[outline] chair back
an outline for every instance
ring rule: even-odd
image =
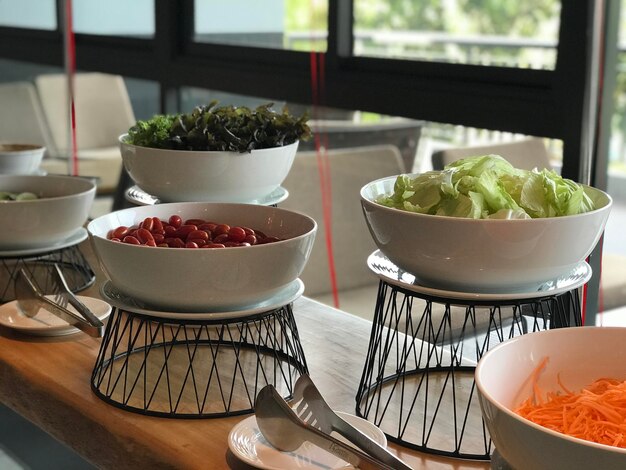
[[[432,154],[432,162],[434,170],[441,170],[447,165],[462,158],[491,154],[497,154],[504,158],[516,168],[531,170],[535,168],[541,170],[545,168],[551,169],[550,155],[542,139],[538,138],[529,138],[518,141],[482,146],[478,146],[459,148],[451,148],[438,151]]]
[[[362,211],[360,199],[360,190],[366,183],[384,177],[402,173],[404,166],[400,153],[394,145],[365,147],[327,151],[330,170],[332,210],[332,244],[338,289],[344,290],[377,283],[379,279],[367,268],[366,259],[376,248],[367,227]],[[301,278],[304,282],[306,295],[317,295],[331,292],[331,287],[318,163],[317,153],[313,151],[301,151],[296,154],[293,165],[283,185],[289,192],[289,197],[279,206],[308,214],[318,222],[318,230],[313,250]]]
[[[74,85],[77,143],[79,151],[95,149],[118,146],[118,137],[127,131],[136,121],[125,84],[121,76],[98,73],[78,73],[75,77]],[[69,104],[67,78],[65,74],[43,74],[34,79],[40,97],[44,114],[48,123],[54,143],[62,156],[70,155],[69,128]]]
[[[34,85],[30,82],[20,81],[0,84],[0,123],[0,141],[41,145],[46,147],[48,155],[54,155],[56,150]]]

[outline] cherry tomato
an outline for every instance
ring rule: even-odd
[[[215,243],[219,243],[217,244],[223,243],[229,240],[229,235],[226,233],[222,233],[222,234],[215,236],[212,241]]]
[[[148,217],[144,219],[144,220],[140,225],[140,227],[149,231],[152,231],[153,227],[153,219],[152,217]]]
[[[194,242],[186,242],[184,246],[186,248],[198,248],[198,245]]]
[[[137,245],[141,245],[141,243],[136,237],[127,235],[127,236],[124,237],[122,241],[125,243],[130,244]]]
[[[247,235],[245,231],[242,227],[231,227],[229,231],[228,230],[228,235],[231,241],[238,242],[238,243],[244,241]]]
[[[226,224],[220,224],[218,225],[217,225],[213,231],[212,230],[214,236],[220,235],[223,234],[227,234],[230,230],[230,226]]]
[[[251,234],[250,234],[245,237],[244,242],[248,243],[249,245],[253,245],[257,244],[257,238],[255,235]]]
[[[157,217],[153,217],[153,223],[152,232],[155,233],[163,233],[164,227],[162,221]]]
[[[169,219],[169,224],[175,227],[176,228],[180,227],[182,224],[182,219],[180,216],[176,215],[172,215]]]
[[[194,225],[198,226],[203,224],[207,222],[206,221],[202,219],[195,219],[191,218],[193,219],[187,219],[184,223],[184,225]]]
[[[189,237],[187,240],[187,243],[194,243],[199,247],[200,247],[204,246],[207,242],[207,240],[203,239],[193,238]]]
[[[129,233],[129,228],[125,226],[121,226],[119,227],[118,227],[112,231],[112,238],[117,238],[121,240]]]
[[[148,229],[144,228],[141,228],[137,230],[137,234],[136,238],[143,244],[145,244],[149,241],[155,242],[154,238],[152,234]]]
[[[187,237],[189,239],[198,239],[207,240],[209,239],[209,235],[206,231],[202,230],[197,230],[190,232]]]
[[[190,233],[197,231],[197,226],[195,225],[183,225],[178,228],[178,229],[175,236],[184,240],[187,238]]]

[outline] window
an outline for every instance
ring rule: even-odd
[[[538,69],[554,69],[559,26],[560,2],[556,0],[530,0],[521,2],[474,0],[462,0],[450,2],[436,2],[401,0],[354,0],[354,55],[361,56],[396,58],[479,65],[491,65]]]
[[[81,0],[72,2],[73,10],[73,23],[75,33],[81,33],[99,35],[126,36],[149,38],[154,36],[155,27],[154,6],[154,0],[108,0],[104,2],[100,0]]]
[[[226,2],[219,0],[195,0],[195,16],[194,20],[195,34],[194,41],[201,42],[308,51],[313,50],[326,51],[328,0],[265,0],[261,2],[257,0],[231,0]]]
[[[56,2],[53,0],[31,0],[9,1],[0,1],[0,26],[4,26],[48,30],[56,30],[57,26],[56,7]]]

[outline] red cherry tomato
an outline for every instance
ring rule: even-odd
[[[187,236],[188,239],[198,239],[207,240],[209,239],[209,235],[206,231],[202,230],[197,230],[190,232]]]
[[[231,227],[228,233],[230,240],[240,243],[240,242],[244,241],[247,235],[245,231],[242,227]]]
[[[140,225],[140,227],[149,231],[152,231],[153,227],[153,219],[152,217],[148,217],[144,219],[144,220]]]
[[[188,237],[189,234],[195,231],[197,231],[197,226],[195,225],[181,225],[183,226],[179,227],[176,233],[176,236],[184,240]]]
[[[207,222],[206,221],[202,219],[194,218],[190,219],[187,219],[184,223],[184,225],[194,225],[198,226],[203,224]]]
[[[164,227],[162,221],[157,217],[153,217],[153,223],[152,232],[155,233],[163,233]]]
[[[182,219],[180,216],[176,215],[172,215],[169,219],[169,224],[175,227],[176,228],[180,227],[182,224]]]
[[[137,245],[141,245],[141,243],[137,238],[133,236],[128,235],[124,237],[122,241],[125,243],[130,244]]]
[[[146,244],[149,241],[155,242],[154,238],[152,234],[149,230],[144,228],[141,228],[137,230],[137,237],[136,237],[142,244]]]
[[[120,226],[113,230],[111,234],[112,238],[117,238],[121,240],[129,233],[129,228],[125,226]]]
[[[227,234],[230,230],[230,226],[226,224],[220,224],[215,227],[216,228],[212,231],[214,236],[214,237],[223,234]]]

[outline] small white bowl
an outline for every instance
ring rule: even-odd
[[[624,360],[626,356],[626,328],[584,327],[571,327],[526,334],[506,341],[493,348],[481,358],[475,372],[475,379],[483,418],[497,450],[512,468],[542,470],[603,469],[601,470],[626,469],[626,449],[599,444],[565,435],[543,427],[519,416],[513,410],[533,394],[530,376],[544,358],[548,357],[547,366],[539,376],[538,386],[544,393],[559,390],[557,375],[567,388],[576,392],[600,378],[626,379]]]
[[[584,189],[599,208],[591,212],[569,216],[516,220],[474,219],[421,214],[384,206],[374,201],[380,196],[392,193],[397,175],[370,182],[361,189],[361,201],[368,228],[378,248],[398,267],[414,275],[417,281],[426,286],[446,290],[469,292],[519,292],[569,273],[591,253],[603,232],[613,202],[609,195],[590,186]]]
[[[0,174],[23,175],[33,174],[38,170],[46,150],[44,146],[28,144],[4,143],[0,142]]]
[[[279,208],[251,204],[194,202],[196,203],[169,203],[121,210],[97,218],[87,225],[95,251],[103,270],[118,291],[156,309],[175,312],[223,312],[267,300],[298,278],[305,266],[312,248],[317,228],[316,222],[306,215]],[[246,226],[282,240],[272,243],[243,247],[221,248],[165,248],[133,245],[107,240],[109,231],[120,226],[134,226],[148,217],[158,217],[166,222],[175,213],[184,219],[197,218],[237,226]]]
[[[0,224],[4,227],[0,231],[0,249],[5,251],[45,247],[52,247],[66,239],[80,229],[87,220],[96,192],[96,185],[88,179],[70,176],[8,175],[0,175],[0,191],[16,193],[31,192],[37,195],[39,199],[15,201],[0,201]]]
[[[135,182],[141,189],[164,202],[248,202],[266,196],[279,187],[288,174],[293,162],[299,142],[281,147],[256,150],[244,153],[235,152],[171,150],[142,147],[126,143],[127,135],[122,135],[119,140],[124,167]]]

